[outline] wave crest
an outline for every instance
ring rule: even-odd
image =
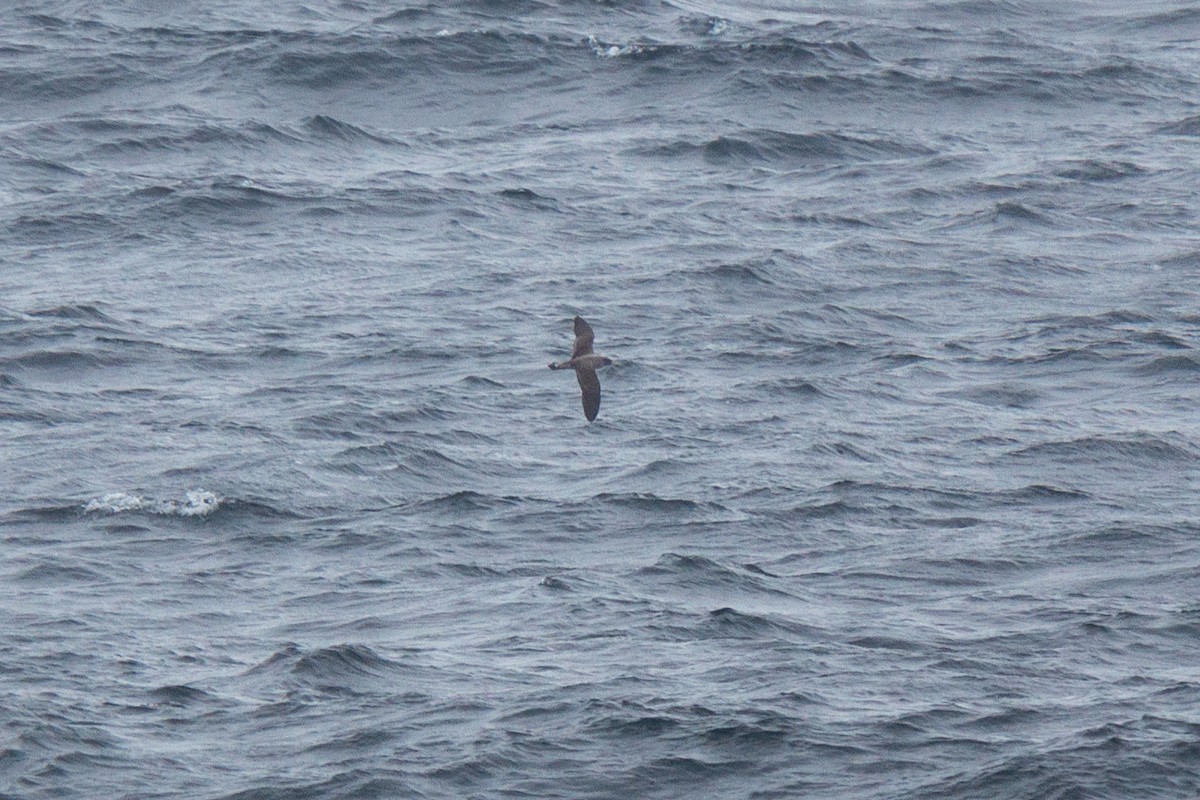
[[[189,490],[183,498],[151,499],[136,493],[122,492],[113,492],[91,499],[84,505],[83,510],[87,513],[115,514],[142,511],[155,514],[185,517],[207,517],[222,506],[222,498],[212,492],[201,489]]]

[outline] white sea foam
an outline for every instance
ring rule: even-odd
[[[609,58],[613,58],[625,55],[635,55],[655,51],[657,47],[650,45],[631,44],[623,46],[604,44],[593,35],[589,35],[588,42],[596,55]]]
[[[222,500],[215,493],[200,489],[188,491],[183,500],[173,499],[152,500],[135,493],[121,492],[112,492],[90,500],[84,506],[84,512],[105,513],[113,514],[133,511],[147,511],[154,514],[173,515],[185,517],[202,517],[212,513],[220,507]]]
[[[141,510],[147,507],[147,501],[142,497],[136,494],[121,492],[113,492],[91,500],[83,507],[86,512],[118,513],[135,510]]]
[[[205,516],[220,508],[221,499],[214,493],[202,490],[193,490],[187,492],[185,501],[181,503],[175,503],[171,512],[183,516]]]

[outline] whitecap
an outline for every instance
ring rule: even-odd
[[[152,500],[135,493],[123,492],[111,492],[90,500],[84,506],[84,511],[113,514],[132,511],[147,511],[154,514],[173,515],[184,517],[202,517],[211,514],[221,506],[222,499],[215,493],[201,489],[187,491],[183,500],[173,499]]]
[[[588,35],[588,41],[589,45],[597,56],[612,58],[627,55],[638,55],[649,52],[654,52],[657,48],[651,45],[630,44],[623,46],[612,44],[606,45],[593,35]]]
[[[183,516],[206,516],[219,508],[222,500],[214,493],[202,490],[187,491],[185,502],[177,505],[173,512]]]
[[[712,18],[710,21],[710,27],[707,33],[710,36],[721,36],[730,30],[730,24],[729,20],[718,18]]]
[[[136,494],[121,492],[112,492],[90,500],[84,507],[84,512],[120,513],[126,511],[145,509],[149,504],[144,498]]]

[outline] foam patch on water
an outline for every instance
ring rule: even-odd
[[[609,58],[655,52],[658,48],[652,45],[632,44],[621,46],[614,44],[606,44],[597,39],[594,35],[589,35],[588,43],[596,55]]]
[[[171,512],[182,516],[206,516],[219,508],[221,503],[220,497],[211,492],[200,490],[193,490],[186,493],[186,500],[182,503],[171,502]]]
[[[188,517],[202,517],[211,514],[221,506],[222,499],[213,492],[199,489],[188,491],[183,500],[173,499],[152,500],[135,493],[115,492],[106,494],[88,501],[83,508],[85,512],[114,514],[133,511],[145,511],[150,513]]]
[[[120,492],[106,494],[100,497],[91,499],[83,508],[87,512],[121,513],[126,511],[139,510],[146,508],[147,501],[138,495]]]

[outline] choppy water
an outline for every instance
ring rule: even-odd
[[[766,2],[158,3],[19,2],[0,19],[0,797],[151,798],[1194,798],[1200,794],[1200,290],[1200,10],[1177,3],[873,2],[803,6]],[[568,355],[574,313],[592,321],[598,350],[612,356],[599,421],[585,424],[573,376],[544,367]]]

